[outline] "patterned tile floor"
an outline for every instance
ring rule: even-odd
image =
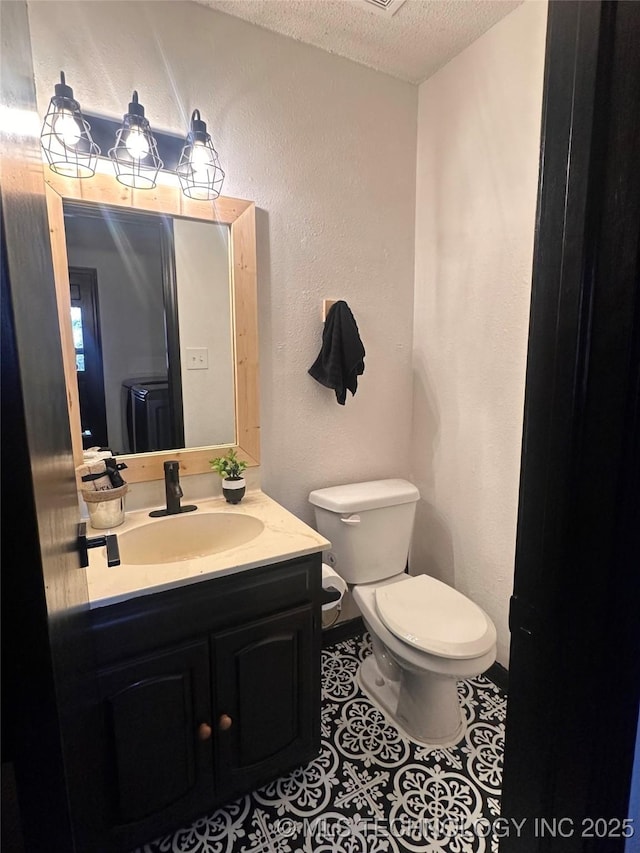
[[[397,731],[360,691],[354,678],[360,661],[371,652],[367,634],[362,638],[343,641],[323,651],[322,751],[314,761],[171,835],[144,846],[134,853],[406,853],[495,853],[498,844],[491,831],[499,814],[506,697],[492,682],[482,676],[459,683],[459,691],[467,724],[466,736],[457,746],[448,748],[427,747],[408,740]]]

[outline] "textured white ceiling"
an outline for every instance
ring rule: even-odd
[[[420,83],[445,64],[520,4],[523,0],[407,0],[391,18],[369,7],[360,0],[195,0],[203,5],[243,19],[257,25],[334,53],[409,82]]]

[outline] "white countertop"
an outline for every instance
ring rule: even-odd
[[[188,515],[222,512],[254,516],[264,524],[264,529],[256,537],[241,545],[209,555],[180,561],[148,565],[123,564],[112,568],[107,567],[105,547],[89,550],[89,566],[87,572],[90,608],[98,608],[139,596],[174,588],[321,551],[331,547],[327,540],[262,492],[255,490],[247,493],[241,503],[233,505],[220,498],[197,501],[198,510]],[[140,526],[150,524],[163,524],[164,518],[149,518],[149,510],[127,513],[124,524],[112,530],[99,531],[119,535]],[[99,532],[88,527],[89,536]]]

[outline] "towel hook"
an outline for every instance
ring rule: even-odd
[[[324,323],[328,313],[332,306],[339,300],[333,299],[324,299],[323,302],[322,315],[322,319]]]

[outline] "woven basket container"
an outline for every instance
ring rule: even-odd
[[[87,506],[91,526],[95,529],[107,529],[118,526],[124,522],[124,499],[129,486],[125,484],[120,487],[108,490],[82,490],[82,496]]]

